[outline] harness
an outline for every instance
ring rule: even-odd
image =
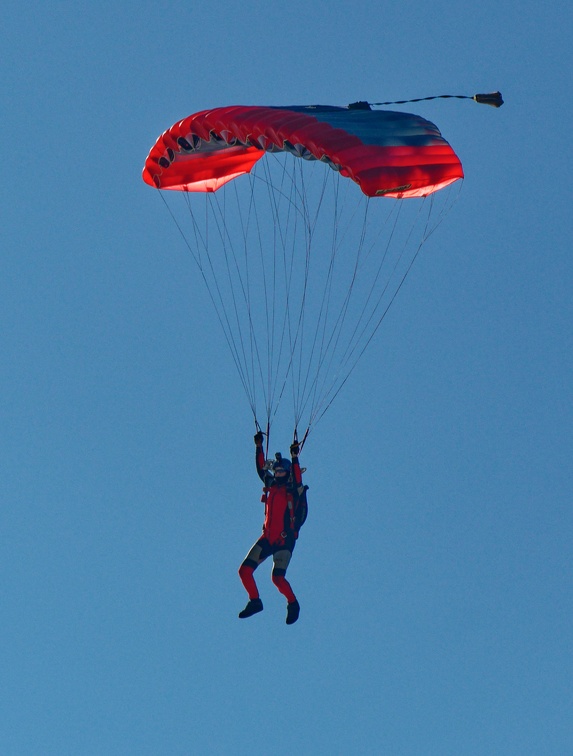
[[[270,472],[273,466],[271,460],[267,459],[262,447],[260,436],[266,435],[268,452],[269,426],[265,435],[255,420],[258,437],[254,436],[257,444],[257,469],[263,481],[261,500],[265,507],[265,523],[263,527],[263,535],[267,538],[273,537],[278,543],[288,538],[290,534],[297,540],[300,528],[307,518],[308,510],[306,498],[306,491],[309,487],[298,482],[300,476],[306,469],[299,466],[300,472],[295,475],[292,469],[289,477],[285,484],[279,487],[285,491],[279,495],[282,500],[280,506],[285,508],[282,514],[282,524],[275,511],[269,512],[269,496],[272,490],[278,490],[273,484]],[[308,435],[308,429],[300,445],[301,449]],[[296,428],[293,445],[298,443]],[[267,532],[267,521],[272,528],[272,532]],[[282,528],[278,537],[278,527]],[[281,455],[277,453],[276,458],[280,459]]]
[[[306,493],[308,486],[303,484],[296,489],[296,499],[297,505],[295,508],[295,491],[291,484],[286,492],[286,505],[288,512],[289,529],[296,540],[298,538],[297,521],[297,515],[301,509],[301,516],[298,525],[298,530],[304,523],[307,516]],[[262,490],[261,502],[265,504],[265,521],[266,519],[269,494],[271,490],[271,486],[264,486]],[[286,539],[289,534],[284,529],[280,535],[282,539]]]

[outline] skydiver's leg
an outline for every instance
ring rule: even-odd
[[[296,598],[289,583],[286,579],[285,575],[293,553],[287,549],[281,549],[273,554],[273,560],[274,564],[272,574],[272,580],[279,592],[285,596],[289,604],[295,602]]]
[[[292,551],[288,549],[283,549],[273,553],[273,558],[274,564],[272,574],[272,579],[278,590],[287,598],[287,611],[286,624],[293,624],[298,620],[300,611],[300,606],[293,591],[285,576],[292,555]]]
[[[263,606],[253,574],[255,569],[270,555],[269,543],[264,539],[259,539],[253,546],[242,563],[239,569],[239,576],[249,596],[249,601],[244,610],[239,613],[239,618],[246,618],[262,610]]]
[[[259,539],[253,546],[242,563],[239,569],[239,576],[249,596],[249,600],[246,606],[239,614],[239,618],[247,618],[263,610],[263,606],[253,574],[255,569],[270,555],[270,548],[267,539]]]

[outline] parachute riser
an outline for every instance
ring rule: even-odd
[[[310,432],[310,426],[308,426],[303,436],[301,441],[299,443],[298,436],[298,430],[296,426],[293,434],[293,445],[297,444],[299,448],[299,452],[302,450]]]

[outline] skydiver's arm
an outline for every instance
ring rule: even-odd
[[[290,449],[291,454],[292,466],[291,470],[292,472],[293,482],[296,487],[300,486],[302,482],[302,475],[298,457],[299,449],[299,445],[294,442]]]

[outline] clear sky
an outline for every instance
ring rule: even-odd
[[[0,226],[0,596],[0,752],[7,754],[226,754],[557,755],[573,753],[572,696],[572,303],[570,148],[571,3],[468,3],[365,0],[285,3],[17,2],[7,0],[2,11],[2,222]],[[451,99],[410,108],[437,123],[462,160],[466,177],[459,201],[423,251],[368,353],[303,450],[311,512],[288,572],[302,607],[299,623],[289,628],[266,564],[257,574],[266,611],[245,622],[236,618],[246,599],[236,570],[262,525],[259,482],[254,471],[250,412],[200,280],[157,192],[140,181],[143,162],[157,135],[185,115],[217,105],[375,102],[446,93],[467,94],[500,89],[507,103],[499,110]]]

